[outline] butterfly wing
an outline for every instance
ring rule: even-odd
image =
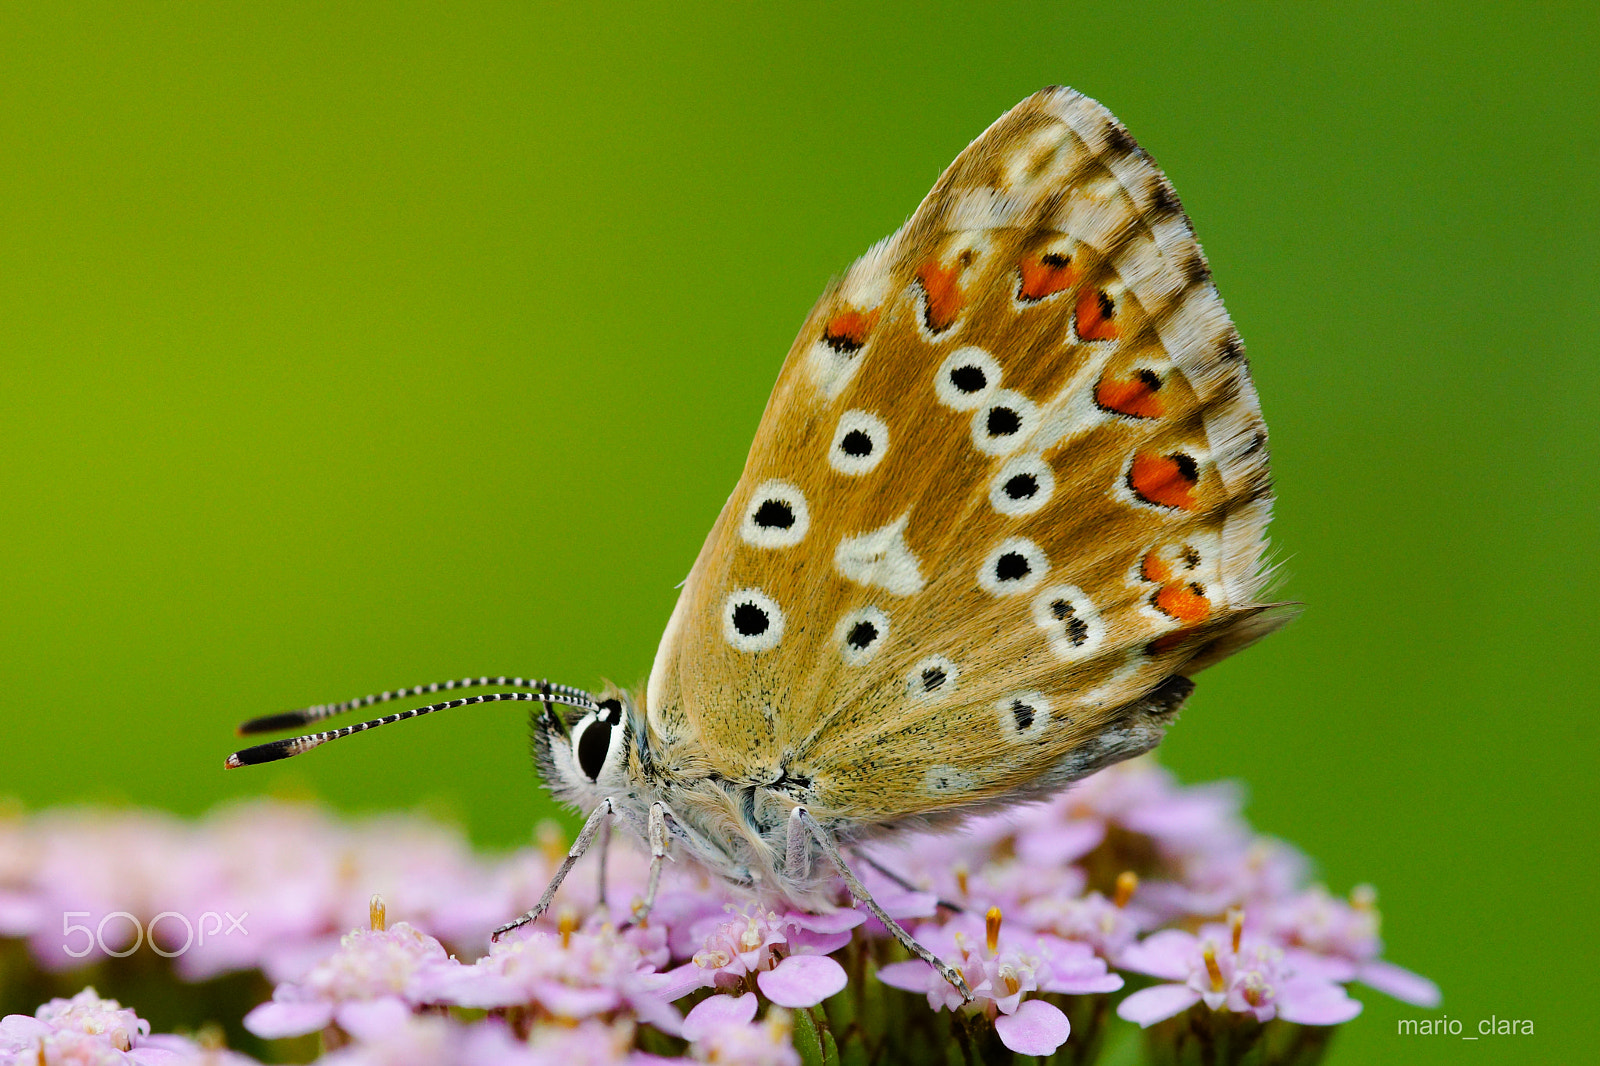
[[[1101,760],[1133,754],[1160,736],[1127,738],[1129,709],[1156,692],[1157,711],[1170,711],[1188,689],[1162,685],[1234,651],[1276,624],[1257,601],[1271,500],[1264,424],[1238,336],[1221,303],[1188,220],[1165,177],[1107,110],[1069,89],[1049,88],[1017,105],[957,157],[907,224],[852,265],[813,308],[781,371],[741,478],[694,565],[657,654],[644,702],[663,772],[759,783],[796,781],[819,814],[872,824],[981,806],[1078,776]]]

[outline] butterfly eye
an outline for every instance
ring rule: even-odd
[[[1000,367],[993,357],[983,349],[975,347],[965,347],[955,351],[944,360],[936,371],[934,381],[936,394],[941,403],[956,410],[971,410],[981,406],[998,387],[1001,377]]]
[[[1025,455],[1010,459],[1003,465],[991,483],[989,497],[995,512],[1009,516],[1019,516],[1037,511],[1049,501],[1055,486],[1052,467],[1038,455]]]
[[[1024,692],[1001,699],[995,705],[1002,733],[1009,742],[1018,743],[1039,738],[1046,730],[1050,722],[1051,707],[1047,698],[1040,692]]]
[[[1032,620],[1045,632],[1053,653],[1062,661],[1075,661],[1096,654],[1104,637],[1104,626],[1094,605],[1081,590],[1071,585],[1057,584],[1043,589],[1034,598],[1032,605]]]
[[[1002,455],[1016,450],[1031,436],[1038,423],[1037,409],[1033,403],[1019,393],[1009,390],[998,390],[986,404],[976,410],[972,422],[972,437],[974,444],[981,452],[991,455]]]
[[[733,647],[744,652],[758,652],[776,646],[784,632],[784,616],[777,603],[764,593],[755,589],[742,589],[728,596],[723,607],[724,636]]]
[[[958,666],[950,659],[941,655],[932,655],[918,662],[907,675],[907,692],[912,699],[928,699],[945,696],[954,691],[960,672]]]
[[[978,582],[985,590],[995,595],[1007,595],[1029,591],[1039,583],[1048,572],[1049,562],[1043,551],[1033,541],[1020,537],[1014,537],[1006,540],[990,552],[979,569]]]
[[[607,699],[599,702],[599,712],[584,717],[573,730],[572,743],[574,757],[580,771],[592,782],[598,779],[612,752],[622,742],[623,734],[621,702],[615,699]]]
[[[828,457],[830,465],[836,470],[847,475],[859,475],[869,472],[881,462],[888,447],[888,431],[884,422],[871,412],[852,409],[840,416]]]
[[[835,640],[839,645],[842,658],[850,665],[859,665],[870,659],[883,645],[889,633],[890,623],[889,616],[879,608],[870,606],[851,611],[843,617],[835,630]]]
[[[740,528],[740,535],[745,542],[757,548],[775,548],[792,546],[803,540],[809,525],[809,516],[804,495],[798,487],[788,482],[773,480],[760,484],[752,495]]]

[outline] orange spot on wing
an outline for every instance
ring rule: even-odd
[[[1205,620],[1210,614],[1210,604],[1201,586],[1195,583],[1172,583],[1163,586],[1153,597],[1152,602],[1159,610],[1190,627]]]
[[[1157,391],[1161,385],[1159,380],[1149,370],[1127,379],[1119,379],[1108,376],[1102,377],[1095,389],[1095,403],[1105,410],[1133,417],[1146,418],[1159,418],[1165,413],[1164,403]]]
[[[1067,255],[1053,254],[1026,256],[1019,264],[1021,282],[1019,292],[1022,299],[1036,301],[1065,290],[1077,280],[1078,274]]]
[[[845,310],[833,316],[827,323],[824,330],[824,341],[837,351],[852,352],[859,350],[865,343],[868,335],[878,320],[879,314],[877,309],[867,312]]]
[[[1079,339],[1095,341],[1117,339],[1121,334],[1115,319],[1115,306],[1110,296],[1100,289],[1086,288],[1078,296],[1076,308],[1076,332]]]
[[[966,301],[956,284],[959,271],[955,268],[947,268],[931,258],[919,268],[916,275],[926,295],[926,318],[929,329],[934,332],[941,332],[951,327]]]
[[[1186,510],[1192,509],[1196,502],[1194,493],[1199,477],[1198,467],[1193,458],[1181,453],[1166,455],[1141,451],[1136,453],[1129,470],[1127,481],[1130,488],[1138,497],[1152,504]]]
[[[1141,575],[1146,582],[1163,583],[1171,578],[1171,567],[1163,560],[1159,556],[1155,550],[1146,553],[1141,565]]]

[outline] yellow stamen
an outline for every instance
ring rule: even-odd
[[[579,922],[577,914],[571,907],[564,907],[560,912],[558,919],[558,929],[560,933],[563,948],[569,948],[572,934],[579,928]]]
[[[968,895],[969,889],[969,871],[967,867],[964,863],[958,863],[954,870],[960,895],[964,896]]]
[[[630,906],[630,910],[635,919],[635,922],[638,928],[648,928],[648,916],[644,914],[644,902],[643,898],[639,896],[635,896],[631,902]]]
[[[789,1011],[783,1008],[775,1006],[769,1009],[765,1022],[770,1037],[774,1045],[780,1047],[788,1046],[791,1042],[793,1027],[792,1019]]]
[[[1226,990],[1226,985],[1216,957],[1215,946],[1209,939],[1202,946],[1203,959],[1210,979],[1213,991],[1220,992]]]
[[[1239,908],[1231,908],[1225,913],[1231,930],[1232,949],[1235,954],[1239,953],[1244,921],[1244,911]]]
[[[998,941],[1002,920],[1001,910],[996,906],[990,908],[986,914],[986,930],[988,951],[992,956],[998,951]]]
[[[1362,911],[1370,911],[1376,909],[1377,891],[1373,886],[1366,884],[1354,886],[1350,893],[1350,904],[1354,909]]]
[[[538,825],[535,834],[536,845],[550,864],[557,865],[565,859],[568,849],[568,845],[563,831],[557,823],[547,820]]]
[[[1113,901],[1114,905],[1120,909],[1126,907],[1138,886],[1139,880],[1137,874],[1130,870],[1126,870],[1119,874],[1116,880]]]
[[[371,930],[377,932],[386,931],[386,905],[380,894],[373,894],[369,901],[369,925]]]

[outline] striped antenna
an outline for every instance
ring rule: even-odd
[[[238,727],[237,734],[241,736],[290,729],[300,729],[322,720],[353,710],[395,700],[459,689],[493,686],[533,690],[558,694],[595,703],[595,697],[586,690],[545,681],[504,676],[494,677],[486,676],[447,681],[382,692],[338,703],[323,704],[258,717],[245,722]]]
[[[328,742],[377,727],[447,709],[474,704],[504,701],[539,701],[544,703],[547,713],[552,713],[550,704],[560,704],[591,711],[598,710],[597,704],[587,693],[570,696],[569,692],[578,690],[556,691],[557,686],[550,686],[551,691],[524,691],[493,693],[465,697],[399,712],[376,719],[328,731],[275,741],[247,748],[230,754],[224,763],[228,769],[280,760],[303,753]]]

